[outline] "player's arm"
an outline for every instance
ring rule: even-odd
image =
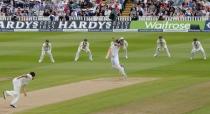
[[[128,42],[126,40],[125,43],[126,47],[128,47]]]
[[[87,43],[87,47],[89,50],[89,45],[90,45],[88,41]]]
[[[43,44],[42,47],[42,51],[44,51],[45,44]]]
[[[28,77],[24,75],[22,76],[17,77],[17,79],[23,78],[27,78]]]
[[[112,51],[111,47],[110,49],[110,56],[114,57],[115,53],[114,55],[114,51]]]
[[[166,43],[166,42],[165,38],[163,42]]]
[[[80,42],[78,49],[82,49],[83,45],[83,42]]]
[[[26,89],[26,85],[23,85],[22,87],[22,91],[25,97],[26,95],[27,97]]]
[[[167,48],[167,43],[164,39],[163,46],[164,44],[164,48]]]

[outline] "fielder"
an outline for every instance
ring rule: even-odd
[[[89,56],[89,60],[92,61],[93,61],[92,54],[89,48],[89,43],[87,39],[85,39],[81,42],[80,43],[80,44],[76,53],[75,60],[75,61],[79,61],[78,60],[80,56],[80,52],[83,51],[87,53],[88,53]]]
[[[13,90],[11,91],[4,91],[3,94],[5,101],[7,96],[12,96],[13,98],[13,99],[10,104],[10,105],[12,108],[16,108],[16,104],[18,101],[20,97],[21,92],[21,88],[23,90],[24,96],[27,96],[25,88],[28,83],[35,78],[35,74],[34,72],[30,72],[30,73],[14,78],[12,82],[13,82]]]
[[[196,39],[198,38],[194,38],[192,44],[192,48],[191,55],[190,59],[192,60],[195,54],[195,53],[200,52],[201,52],[204,59],[205,61],[206,59],[206,55],[201,43],[199,43],[201,42]]]
[[[112,46],[111,47],[109,53],[111,59],[112,67],[118,70],[123,77],[124,81],[125,80],[127,79],[127,74],[126,76],[125,70],[123,66],[124,65],[120,65],[119,58],[119,54],[118,56],[120,47],[124,46],[121,44],[123,43],[119,41],[121,40],[116,40]]]
[[[162,52],[162,50],[166,51],[166,52],[169,58],[170,57],[171,57],[170,53],[168,49],[167,44],[165,40],[162,36],[159,36],[158,40],[157,41],[157,46],[154,56],[155,57],[159,56],[161,50]]]
[[[41,55],[39,61],[40,64],[43,60],[46,53],[48,54],[52,63],[56,62],[55,61],[52,54],[51,49],[52,51],[52,46],[50,42],[48,41],[50,40],[46,40],[43,44],[42,46],[42,50]]]

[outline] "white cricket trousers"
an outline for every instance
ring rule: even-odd
[[[75,56],[75,61],[77,61],[79,59],[81,51],[85,51],[87,54],[88,52],[89,60],[93,61],[91,60],[93,60],[91,51],[89,50],[91,49],[82,50],[84,49],[78,49],[78,50]]]
[[[46,53],[47,53],[50,58],[51,62],[54,63],[55,62],[52,54],[51,51],[42,51],[41,54],[39,61],[40,64],[43,60]]]
[[[159,56],[161,49],[160,47],[157,47],[154,55],[155,57],[158,56]],[[169,58],[170,57],[171,57],[170,53],[167,47],[163,48],[165,50],[163,51],[167,51],[166,52]]]
[[[205,52],[203,48],[198,48],[200,49],[192,49],[191,54],[191,58],[192,60],[194,56],[197,52],[201,52],[202,55],[205,60],[206,60],[206,56]]]
[[[21,88],[21,84],[20,80],[19,80],[16,78],[14,78],[12,82],[13,82],[13,90],[11,91],[5,91],[6,93],[6,95],[14,97],[13,98],[13,99],[10,104],[15,106],[18,101],[20,97]]]
[[[112,67],[118,70],[122,76],[126,79],[127,77],[127,75],[126,75],[124,67],[120,65],[119,60],[118,58],[111,58]]]

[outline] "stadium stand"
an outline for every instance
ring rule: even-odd
[[[56,20],[86,20],[90,18],[88,17],[93,17],[99,19],[103,18],[103,20],[109,20],[107,19],[115,20],[117,19],[130,20],[130,18],[133,20],[205,20],[209,18],[210,12],[210,2],[203,0],[144,0],[105,0],[107,1],[99,0],[52,0],[54,1],[46,0],[0,0],[0,8],[1,10],[0,15],[0,19],[3,20],[51,20],[51,21]],[[131,17],[117,17],[118,16],[130,16]],[[94,16],[99,16],[95,17]]]
[[[124,7],[124,0],[115,1],[115,0],[106,1],[98,0],[94,1],[86,0],[71,0],[65,1],[61,0],[55,1],[33,0],[35,1],[27,0],[1,0],[0,2],[1,16],[10,16],[15,14],[17,16],[51,16],[49,15],[58,16],[65,16],[63,15],[72,16],[109,16],[112,11],[114,11],[117,15],[121,15],[121,13]]]
[[[142,1],[133,1],[133,6],[130,10],[130,16],[131,16],[133,20],[137,20],[139,17],[140,16],[159,16],[159,20],[164,20],[164,17],[179,16],[177,17],[192,16],[209,16],[210,8],[210,3],[209,1],[201,0],[183,0],[185,1],[179,0],[166,0],[162,1],[158,0],[146,0]]]

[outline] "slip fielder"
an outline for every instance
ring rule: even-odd
[[[162,36],[158,36],[160,37],[157,39],[157,45],[156,50],[154,56],[155,57],[159,56],[161,50],[162,51],[163,49],[163,51],[167,51],[166,52],[169,58],[170,57],[171,57],[170,53],[168,49],[167,44],[165,40]]]
[[[206,55],[204,50],[200,41],[199,42],[197,38],[194,38],[192,44],[192,48],[191,55],[190,59],[192,60],[194,56],[197,52],[201,52],[204,60],[206,60]]]
[[[75,61],[79,61],[78,60],[80,56],[80,52],[83,51],[87,53],[88,53],[89,57],[89,60],[92,61],[93,61],[92,54],[89,48],[89,44],[90,45],[87,39],[85,39],[81,42],[80,42],[77,52],[76,51]]]
[[[39,58],[39,62],[40,64],[43,60],[46,53],[48,54],[52,63],[56,62],[55,61],[54,59],[51,51],[52,51],[52,44],[48,41],[50,40],[46,40],[43,44],[42,46],[40,60]]]

